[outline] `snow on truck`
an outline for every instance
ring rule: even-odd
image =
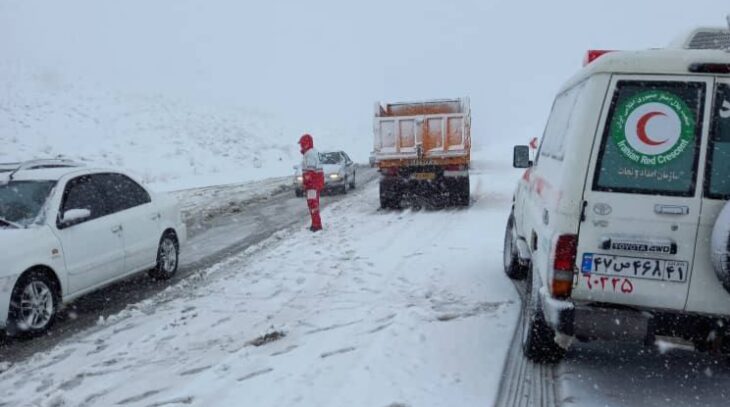
[[[470,136],[470,106],[468,98],[460,98],[404,103],[377,103],[375,107],[374,124],[374,143],[373,160],[381,173],[380,184],[380,203],[382,208],[398,208],[402,200],[409,195],[417,194],[435,201],[464,206],[469,204],[469,171],[471,141]]]

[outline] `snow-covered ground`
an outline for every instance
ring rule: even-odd
[[[324,209],[325,232],[313,235],[301,225],[281,231],[265,242],[189,278],[150,299],[134,305],[60,344],[57,348],[10,367],[0,375],[0,400],[10,405],[90,406],[95,405],[152,406],[169,405],[229,406],[234,405],[279,406],[287,405],[438,406],[480,406],[493,404],[520,305],[517,294],[501,271],[501,232],[507,215],[513,182],[519,174],[491,161],[476,161],[472,179],[474,202],[468,210],[379,212],[376,183]]]

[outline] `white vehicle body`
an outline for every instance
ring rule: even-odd
[[[9,171],[0,172],[0,189],[37,182],[50,183],[47,196],[38,196],[44,203],[36,217],[22,224],[0,223],[0,245],[3,249],[3,266],[0,270],[0,328],[6,328],[14,289],[23,275],[34,270],[44,272],[57,286],[57,305],[71,301],[80,296],[139,272],[154,269],[158,262],[158,253],[163,235],[170,232],[180,247],[186,241],[186,228],[181,218],[177,201],[164,195],[157,195],[147,190],[127,174],[115,170],[93,169],[61,163],[18,171],[8,180]],[[3,201],[0,195],[0,217],[15,210],[20,203],[9,200]],[[101,202],[90,208],[70,208],[83,200]],[[104,196],[91,196],[81,193],[90,191],[92,186]],[[110,198],[111,193],[117,194],[118,199]],[[103,183],[109,190],[97,187]],[[175,252],[175,270],[178,257]]]
[[[718,279],[711,261],[710,238],[715,221],[730,195],[725,184],[730,183],[730,138],[730,86],[730,53],[723,50],[666,49],[607,53],[589,64],[563,86],[555,100],[534,164],[526,171],[515,192],[512,215],[506,236],[505,265],[510,266],[510,254],[519,261],[514,267],[530,266],[530,294],[528,319],[540,319],[559,337],[646,339],[657,333],[694,339],[709,332],[665,332],[656,324],[667,315],[673,318],[723,320],[730,315],[730,295]],[[570,272],[558,266],[566,248],[572,252]]]

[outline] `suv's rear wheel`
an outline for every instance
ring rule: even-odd
[[[535,285],[531,269],[528,273],[526,292],[523,300],[521,321],[522,327],[522,335],[521,339],[523,354],[529,359],[537,363],[555,363],[560,361],[565,355],[565,350],[558,345],[555,341],[555,331],[547,325],[544,318],[539,300],[538,295],[535,291]]]
[[[167,231],[161,238],[158,249],[157,262],[155,268],[150,271],[150,274],[154,279],[165,280],[169,279],[175,275],[178,269],[179,257],[179,243],[174,233]]]
[[[526,276],[527,272],[527,268],[519,263],[518,254],[515,246],[515,242],[513,237],[514,233],[514,219],[513,215],[510,215],[506,227],[505,231],[503,255],[503,262],[505,273],[509,278],[517,280],[523,280]]]
[[[16,284],[12,293],[9,314],[9,330],[22,336],[38,336],[46,332],[54,322],[59,305],[59,296],[57,283],[45,272],[41,270],[31,270],[23,275]]]

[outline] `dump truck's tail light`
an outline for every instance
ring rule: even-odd
[[[449,171],[463,171],[467,169],[467,165],[451,164],[449,165],[444,166],[444,170]]]
[[[397,176],[398,174],[398,167],[386,167],[381,169],[381,173],[384,175],[389,176]]]

